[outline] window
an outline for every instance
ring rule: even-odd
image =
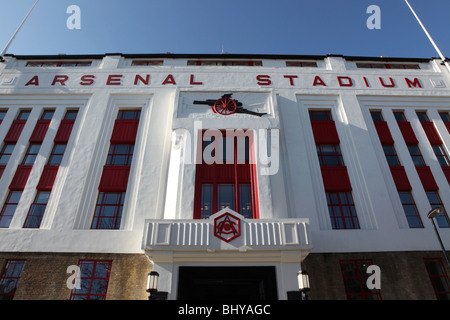
[[[250,162],[250,154],[252,138],[246,133],[242,136],[222,136],[222,131],[218,130],[214,130],[214,135],[210,137],[203,133],[200,138],[202,139],[202,162],[196,166],[196,185],[194,218],[199,219],[207,218],[213,214],[225,208],[229,208],[239,213],[247,218],[257,218],[256,197],[256,186],[253,166]],[[220,134],[220,140],[215,140]]]
[[[416,145],[407,145],[408,149],[412,159],[415,166],[425,166],[426,164],[423,158],[420,150],[418,146]]]
[[[380,111],[371,111],[370,113],[373,121],[384,121],[384,119],[382,115],[382,112]]]
[[[286,61],[286,67],[317,67],[317,63],[316,62],[306,61]]]
[[[92,222],[91,229],[119,229],[121,220],[123,205],[124,204],[125,192],[100,192],[98,198],[95,211],[94,217]]]
[[[31,206],[24,224],[23,228],[39,228],[47,205],[50,194],[50,191],[41,191],[38,192],[32,205]]]
[[[133,155],[134,145],[130,144],[111,144],[110,147],[107,159],[106,165],[117,166],[130,166],[131,164],[132,159]]]
[[[420,66],[417,64],[406,64],[386,63],[356,63],[357,68],[362,68],[383,69],[420,69]]]
[[[399,160],[394,146],[392,145],[382,145],[385,156],[389,166],[401,166],[401,164]]]
[[[31,112],[31,110],[21,110],[18,115],[16,119],[17,120],[27,120]]]
[[[439,114],[443,122],[450,122],[450,113],[448,112],[439,112]],[[1,119],[1,115],[0,117]]]
[[[448,158],[442,146],[438,145],[432,145],[433,150],[435,154],[440,165],[444,167],[446,166],[450,166],[450,163]]]
[[[330,145],[326,144],[317,144],[316,147],[319,159],[319,162],[321,166],[343,166],[344,164],[340,148],[338,144],[334,144]]]
[[[314,110],[316,111],[311,111],[309,112],[310,118],[310,120],[316,121],[317,120],[322,120],[320,121],[327,120],[333,120],[332,118],[331,111],[329,110]]]
[[[66,144],[55,144],[49,157],[47,165],[52,165],[57,166],[55,165],[60,165],[66,148]]]
[[[436,191],[426,191],[426,194],[430,203],[431,208],[433,209],[439,207],[444,207],[441,199],[438,192]],[[450,223],[446,210],[444,210],[443,214],[440,215],[435,218],[437,222],[439,227],[444,228],[448,228],[450,227]]]
[[[163,60],[133,60],[131,64],[133,66],[158,66],[163,65]]]
[[[0,214],[0,228],[8,228],[14,215],[15,211],[17,207],[22,194],[22,191],[10,191],[10,192],[4,205]]]
[[[399,191],[399,195],[408,224],[410,228],[423,228],[423,225],[421,220],[411,192],[407,191]]]
[[[77,110],[68,110],[65,115],[64,118],[64,120],[75,120],[77,116],[78,112]]]
[[[84,67],[91,66],[92,62],[90,61],[29,61],[31,62],[27,62],[26,67]]]
[[[376,289],[369,289],[367,286],[367,279],[371,275],[367,273],[367,268],[374,263],[370,260],[341,260],[340,262],[341,272],[343,277],[347,298],[349,300],[381,300],[381,295],[380,290]]]
[[[0,124],[1,124],[6,115],[7,111],[8,110],[0,110]]]
[[[139,120],[141,111],[139,110],[120,110],[118,113],[117,120]]]
[[[79,289],[75,284],[71,294],[71,300],[105,300],[112,266],[112,261],[96,260],[81,260],[78,265],[79,269],[79,278],[77,274],[79,281]]]
[[[201,66],[262,66],[262,61],[255,61],[237,60],[233,61],[229,60],[220,60],[216,61],[212,60],[189,60],[187,64],[189,66],[196,66],[194,65]]]
[[[430,121],[428,117],[426,112],[422,111],[420,111],[416,112],[416,113],[418,117],[420,122],[428,122]]]
[[[351,192],[326,192],[328,207],[329,212],[333,229],[359,229],[359,224]]]
[[[395,118],[397,122],[403,122],[407,121],[407,120],[403,112],[401,111],[394,111],[393,113]]]
[[[438,300],[450,300],[450,282],[444,266],[441,259],[436,258],[434,259],[424,259],[424,261],[426,268],[434,289],[436,296]]]
[[[54,110],[44,110],[41,116],[40,120],[51,120],[54,114]]]
[[[14,149],[15,145],[16,144],[4,144],[4,145],[0,153],[0,165],[7,165],[8,161],[10,158]]]
[[[25,265],[25,260],[7,260],[6,264],[2,273],[0,280],[0,300],[12,300],[14,297],[21,275]]]
[[[41,145],[42,144],[30,144],[24,158],[22,162],[22,165],[33,165],[36,158],[40,149]]]

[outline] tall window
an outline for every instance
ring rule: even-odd
[[[39,228],[50,196],[51,191],[39,191],[36,196],[34,201],[31,206],[24,224],[23,228]]]
[[[426,191],[426,194],[428,198],[430,205],[432,209],[439,207],[444,207],[438,191]],[[449,228],[450,226],[450,222],[446,210],[444,210],[444,212],[440,215],[435,218],[437,222],[439,227],[444,228]]]
[[[38,154],[41,146],[41,144],[30,144],[24,157],[22,163],[22,165],[33,165]]]
[[[326,192],[328,208],[330,216],[333,229],[359,229],[359,224],[351,192]]]
[[[319,162],[321,166],[343,166],[344,164],[339,144],[318,144],[317,146],[316,144],[317,153],[319,158]]]
[[[394,145],[382,145],[385,156],[389,166],[400,166],[401,164],[396,152]]]
[[[78,265],[80,273],[76,275],[79,279],[79,284],[77,289],[77,283],[75,284],[70,297],[71,300],[105,300],[107,292],[111,271],[112,261],[94,260],[81,260]]]
[[[0,214],[0,228],[8,228],[14,215],[16,209],[20,200],[22,193],[22,191],[10,191],[10,192],[4,205]]]
[[[228,137],[226,131],[212,130],[215,133],[210,137],[206,131],[201,135],[202,143],[202,162],[197,165],[196,174],[196,185],[194,218],[207,218],[211,215],[225,208],[229,208],[239,213],[247,218],[257,218],[256,193],[256,187],[254,171],[254,166],[250,160],[252,140],[252,133],[246,132],[245,136],[230,134]]]
[[[429,276],[433,286],[436,296],[438,300],[450,300],[450,282],[444,266],[441,259],[435,258],[437,259],[423,259]]]
[[[131,161],[133,156],[134,146],[133,144],[111,144],[110,147],[107,159],[106,165],[119,166],[129,166],[131,165]]]
[[[125,192],[100,192],[97,201],[94,217],[91,228],[94,229],[119,229],[122,215],[123,203],[124,205]]]
[[[446,153],[441,145],[432,145],[433,150],[437,159],[439,163],[442,167],[450,166],[450,162]]]
[[[407,191],[399,191],[399,194],[402,205],[410,228],[423,228],[423,225],[419,215],[419,213],[412,195],[411,192]]]
[[[4,165],[6,166],[11,156],[15,146],[15,144],[4,144],[4,145],[1,150],[0,155],[0,165]]]
[[[380,290],[376,289],[369,289],[367,286],[367,280],[370,275],[366,272],[368,267],[373,264],[371,260],[341,260],[340,262],[341,272],[343,277],[347,298],[349,300],[381,300],[381,294]]]
[[[21,275],[25,265],[25,260],[8,260],[5,265],[4,269],[0,278],[0,300],[12,300],[14,297]]]
[[[7,111],[8,110],[0,110],[0,124],[1,124],[6,115]]]
[[[425,166],[426,164],[421,153],[420,149],[418,145],[407,145],[408,149],[412,159],[415,166]]]

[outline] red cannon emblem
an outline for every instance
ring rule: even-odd
[[[214,235],[225,242],[229,242],[234,239],[240,236],[241,233],[240,220],[239,218],[227,212],[214,219]]]
[[[222,97],[216,100],[209,99],[204,101],[200,101],[196,100],[192,103],[196,104],[200,104],[207,105],[211,106],[212,112],[223,115],[230,115],[234,113],[244,113],[259,116],[265,115],[267,113],[260,113],[251,111],[243,108],[242,103],[237,100],[231,98],[232,94],[223,94]]]

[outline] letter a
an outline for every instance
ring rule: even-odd
[[[381,29],[381,11],[379,6],[375,5],[370,5],[367,9],[366,13],[368,14],[372,14],[367,20],[366,24],[368,29],[372,30],[373,29]]]
[[[369,275],[369,273],[374,273],[370,276],[369,276],[366,282],[367,288],[370,290],[377,289],[381,289],[381,271],[379,266],[374,265],[370,265],[367,269],[366,271]]]
[[[81,29],[81,11],[79,6],[75,5],[72,5],[67,8],[66,14],[71,14],[73,15],[69,16],[66,22],[66,25],[69,30],[77,29]]]

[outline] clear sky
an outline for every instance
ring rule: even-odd
[[[41,0],[10,47],[8,53],[19,55],[50,54],[156,53],[221,53],[223,48],[225,52],[239,54],[289,54],[312,55],[340,54],[350,56],[376,56],[430,58],[439,56],[403,0],[208,0]],[[445,56],[450,56],[450,0],[409,0],[412,6]],[[35,2],[35,0],[0,0],[0,46],[2,50]],[[66,23],[71,14],[65,13],[71,4],[80,7],[81,29],[70,30]],[[372,14],[366,12],[369,5],[377,5],[381,12],[381,29],[368,29],[366,22]]]

